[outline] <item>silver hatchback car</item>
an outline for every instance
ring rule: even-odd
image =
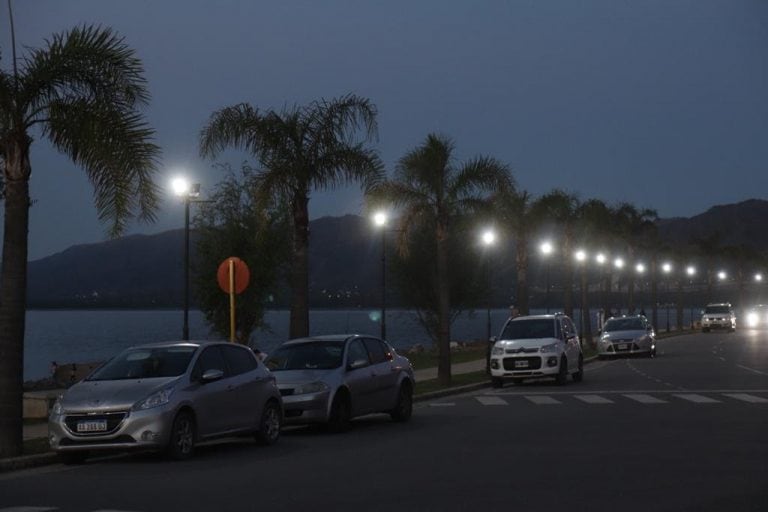
[[[605,322],[597,347],[599,359],[626,354],[643,354],[652,357],[656,357],[656,336],[652,326],[644,315],[635,315],[611,318]]]
[[[342,431],[348,429],[351,418],[371,413],[382,412],[389,413],[395,421],[407,421],[411,418],[414,376],[412,367],[408,359],[397,354],[391,346],[380,339],[368,336],[344,334],[291,340],[282,345],[267,358],[266,364],[276,377],[285,408],[285,422],[291,424],[324,423],[333,431]]]
[[[196,442],[216,437],[240,434],[255,434],[257,440],[264,444],[272,444],[278,440],[282,421],[282,400],[273,376],[249,348],[227,342],[171,342],[133,347],[122,352],[66,391],[55,404],[49,419],[49,441],[52,448],[65,458],[65,462],[80,462],[92,451],[141,449],[164,450],[173,458],[183,459],[192,455]]]

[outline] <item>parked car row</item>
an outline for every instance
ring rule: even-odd
[[[388,412],[395,421],[407,421],[411,417],[414,380],[411,364],[383,340],[354,334],[293,340],[284,344],[263,362],[248,347],[224,342],[174,342],[137,346],[125,350],[66,391],[53,407],[49,420],[49,440],[51,447],[69,462],[81,462],[89,453],[101,451],[144,450],[164,451],[175,460],[191,457],[196,443],[223,436],[253,435],[260,444],[269,445],[278,441],[283,424],[324,423],[334,431],[344,431],[353,417],[376,412]]]

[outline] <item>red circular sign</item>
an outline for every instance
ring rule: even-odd
[[[230,293],[230,260],[232,263],[231,267],[234,273],[234,291],[237,295],[241,293],[247,288],[250,277],[250,273],[246,264],[240,259],[236,257],[230,257],[223,261],[218,268],[217,275],[217,280],[220,287],[225,293]]]

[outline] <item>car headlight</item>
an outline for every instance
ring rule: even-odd
[[[558,351],[558,347],[559,343],[556,342],[551,344],[545,345],[540,348],[540,352],[545,353],[555,353]]]
[[[175,388],[173,387],[168,387],[150,395],[146,398],[135,404],[134,409],[139,410],[145,410],[167,404]]]
[[[57,399],[54,404],[51,410],[51,414],[54,415],[61,415],[63,411],[63,408],[59,399]]]
[[[328,389],[328,385],[323,382],[318,381],[298,386],[294,390],[294,394],[303,394],[316,393],[324,391]]]
[[[496,347],[494,346],[492,350],[492,355],[503,355],[504,353],[504,348],[502,347]]]
[[[747,324],[749,327],[753,327],[757,326],[759,322],[759,318],[757,314],[753,312],[752,312],[747,315],[746,321],[747,319]]]

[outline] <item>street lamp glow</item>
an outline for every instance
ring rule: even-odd
[[[482,241],[484,245],[489,246],[494,244],[496,240],[496,236],[494,231],[489,229],[485,231],[482,235]]]
[[[173,192],[176,196],[185,196],[189,193],[190,187],[189,182],[183,177],[178,176],[172,179],[171,183],[171,187]]]
[[[540,249],[542,253],[546,256],[550,255],[553,251],[553,247],[551,243],[552,242],[546,241],[541,244]]]
[[[595,258],[596,262],[600,265],[602,265],[606,263],[607,259],[606,255],[602,253],[598,253]]]
[[[614,265],[617,269],[621,269],[624,267],[625,263],[623,259],[621,258],[616,258],[614,261]]]
[[[645,265],[641,263],[638,263],[636,266],[636,271],[640,274],[644,273],[645,271]]]
[[[696,274],[696,270],[695,267],[691,266],[689,266],[686,268],[686,272],[688,276],[693,276]]]
[[[373,216],[373,220],[374,224],[378,227],[382,227],[385,226],[388,220],[388,216],[385,212],[379,211],[380,212],[376,212]]]
[[[581,263],[585,261],[587,258],[587,253],[583,250],[577,250],[575,253],[575,257],[577,261]]]
[[[671,272],[672,271],[672,267],[671,263],[665,262],[664,264],[663,262],[662,268],[663,272],[667,274]]]
[[[761,273],[756,273],[758,274],[755,274],[754,278],[756,282],[761,282],[763,279],[763,277]]]
[[[721,280],[721,281],[726,279],[727,275],[725,271],[719,271],[717,275],[719,280]]]

